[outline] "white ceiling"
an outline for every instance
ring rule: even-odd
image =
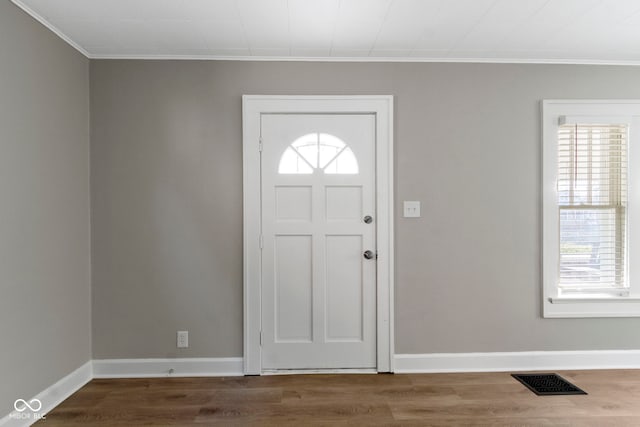
[[[512,62],[622,63],[640,64],[640,0],[12,0],[18,5],[88,56],[94,58],[310,59]]]

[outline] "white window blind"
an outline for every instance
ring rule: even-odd
[[[558,127],[558,172],[559,240],[560,255],[559,264],[559,294],[584,293],[594,294],[601,293],[624,295],[628,294],[626,237],[627,233],[627,156],[628,124],[563,124]]]

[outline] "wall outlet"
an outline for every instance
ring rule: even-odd
[[[177,348],[189,348],[188,331],[177,331]]]

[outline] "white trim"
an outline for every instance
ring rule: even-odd
[[[238,61],[309,62],[343,62],[424,63],[476,63],[499,64],[534,64],[579,65],[630,66],[640,66],[640,60],[614,60],[550,58],[528,58],[524,59],[510,58],[486,58],[444,57],[427,58],[415,57],[316,57],[294,56],[236,56],[155,54],[93,54],[86,50],[63,32],[20,0],[11,0],[14,4],[54,33],[89,59],[170,60]]]
[[[394,334],[394,247],[393,220],[393,96],[387,95],[353,96],[277,96],[243,95],[243,208],[244,224],[243,228],[244,304],[244,374],[261,374],[260,330],[261,326],[261,252],[259,243],[261,214],[260,191],[260,157],[258,146],[260,135],[260,118],[262,113],[299,113],[310,112],[361,113],[376,113],[376,182],[377,188],[376,209],[378,217],[376,222],[377,248],[379,255],[377,265],[377,372],[393,372]]]
[[[640,66],[640,61],[634,60],[607,60],[585,59],[521,59],[499,58],[455,58],[451,57],[443,58],[397,57],[316,57],[278,56],[269,57],[261,56],[226,56],[204,55],[169,55],[147,54],[90,54],[86,55],[89,59],[145,60],[185,60],[208,61],[245,61],[268,62],[329,62],[382,63],[461,63],[484,64],[526,64],[549,65],[583,65],[606,66]]]
[[[171,55],[149,54],[88,54],[87,57],[91,59],[172,60],[232,61],[286,62],[354,62],[387,63],[475,63],[498,64],[582,65],[623,66],[640,66],[640,60],[608,60],[586,59],[549,59],[545,58],[535,59],[493,58],[470,58],[442,57],[429,58],[413,57],[315,57],[289,56],[227,56],[205,55]]]
[[[92,379],[92,361],[89,361],[84,364],[52,385],[47,388],[30,399],[25,396],[16,396],[16,399],[21,398],[27,401],[34,399],[38,399],[42,404],[42,408],[36,413],[45,415],[82,387]],[[17,427],[28,426],[38,420],[30,419],[22,419],[12,418],[11,416],[16,410],[0,419],[0,426],[5,427]]]
[[[614,60],[550,58],[528,58],[524,59],[510,58],[486,58],[444,57],[427,58],[415,57],[315,57],[293,56],[225,56],[210,55],[140,54],[92,54],[85,49],[59,29],[20,0],[11,0],[14,4],[54,33],[89,59],[119,59],[142,60],[195,60],[218,61],[264,61],[283,62],[379,62],[392,63],[396,62],[413,63],[476,63],[499,64],[546,64],[569,65],[638,66],[640,66],[640,60]]]
[[[587,296],[581,297],[575,297],[572,296],[568,297],[554,297],[550,298],[550,302],[554,304],[588,303],[592,302],[601,303],[640,303],[640,297],[627,297],[621,296],[599,297],[591,297]]]
[[[301,369],[279,370],[263,370],[261,375],[269,375],[273,376],[278,375],[297,375],[320,374],[376,374],[379,372],[374,368],[372,369]]]
[[[83,54],[86,58],[92,58],[91,54],[82,47],[58,28],[21,1],[22,0],[11,0],[14,4],[55,34],[64,41],[79,52]]]
[[[395,354],[393,364],[396,374],[419,373],[475,372],[531,371],[538,370],[622,369],[640,369],[640,350],[596,350],[592,351],[547,351],[468,353],[400,354]],[[48,413],[94,378],[133,378],[242,376],[243,359],[239,357],[223,358],[137,359],[101,359],[89,361],[35,396],[26,400],[39,399],[42,403],[42,409],[38,413],[46,415]],[[262,372],[263,375],[276,375],[322,373],[374,374],[377,370],[335,369],[333,370],[310,370],[270,371]],[[13,418],[8,414],[0,419],[0,427],[23,427],[31,425],[33,420],[21,420]],[[175,369],[173,373],[169,375],[169,369]]]
[[[640,317],[640,302],[637,298],[633,298],[629,301],[625,303],[622,301],[603,301],[599,299],[595,301],[577,300],[569,302],[566,301],[558,302],[558,298],[550,298],[551,301],[544,302],[544,318],[625,318]]]
[[[592,121],[606,117],[630,124],[628,164],[637,164],[640,160],[640,147],[638,133],[640,126],[640,99],[617,99],[593,100],[545,100],[541,102],[542,132],[542,172],[541,176],[542,198],[542,298],[543,316],[547,318],[627,317],[640,317],[640,281],[636,282],[634,277],[638,271],[636,267],[640,262],[640,250],[635,249],[640,246],[640,229],[638,221],[632,220],[640,208],[640,186],[636,177],[640,172],[632,167],[628,168],[628,196],[627,213],[629,220],[627,226],[628,278],[630,286],[629,297],[591,298],[580,295],[558,296],[559,226],[557,196],[557,132],[560,118],[564,116],[572,116],[576,119]]]
[[[395,354],[396,366],[395,373],[435,373],[458,372],[493,372],[516,371],[555,370],[608,369],[640,369],[640,350],[597,350],[595,351],[537,351],[515,352],[465,353],[404,354]]]
[[[187,358],[165,359],[161,358],[139,359],[105,359],[93,361],[93,378],[143,378],[166,377],[205,377],[228,376],[243,376],[243,358],[235,357],[228,358]]]
[[[239,357],[230,357],[228,358],[191,358],[169,359],[154,358],[150,359],[101,359],[89,361],[35,396],[31,398],[16,395],[16,399],[21,398],[27,401],[37,399],[41,401],[42,407],[37,413],[45,415],[94,378],[143,378],[166,377],[198,377],[243,376],[243,359]],[[11,418],[11,413],[0,419],[0,427],[21,427],[30,425],[36,420]],[[173,372],[169,373],[172,368]]]

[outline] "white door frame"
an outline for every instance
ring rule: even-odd
[[[243,229],[244,297],[244,375],[258,375],[262,373],[260,336],[261,326],[261,148],[261,118],[263,114],[348,113],[376,114],[376,229],[378,258],[377,263],[376,306],[377,372],[393,372],[394,336],[394,264],[393,205],[393,96],[387,95],[363,96],[279,96],[243,95],[243,198],[244,225]]]

